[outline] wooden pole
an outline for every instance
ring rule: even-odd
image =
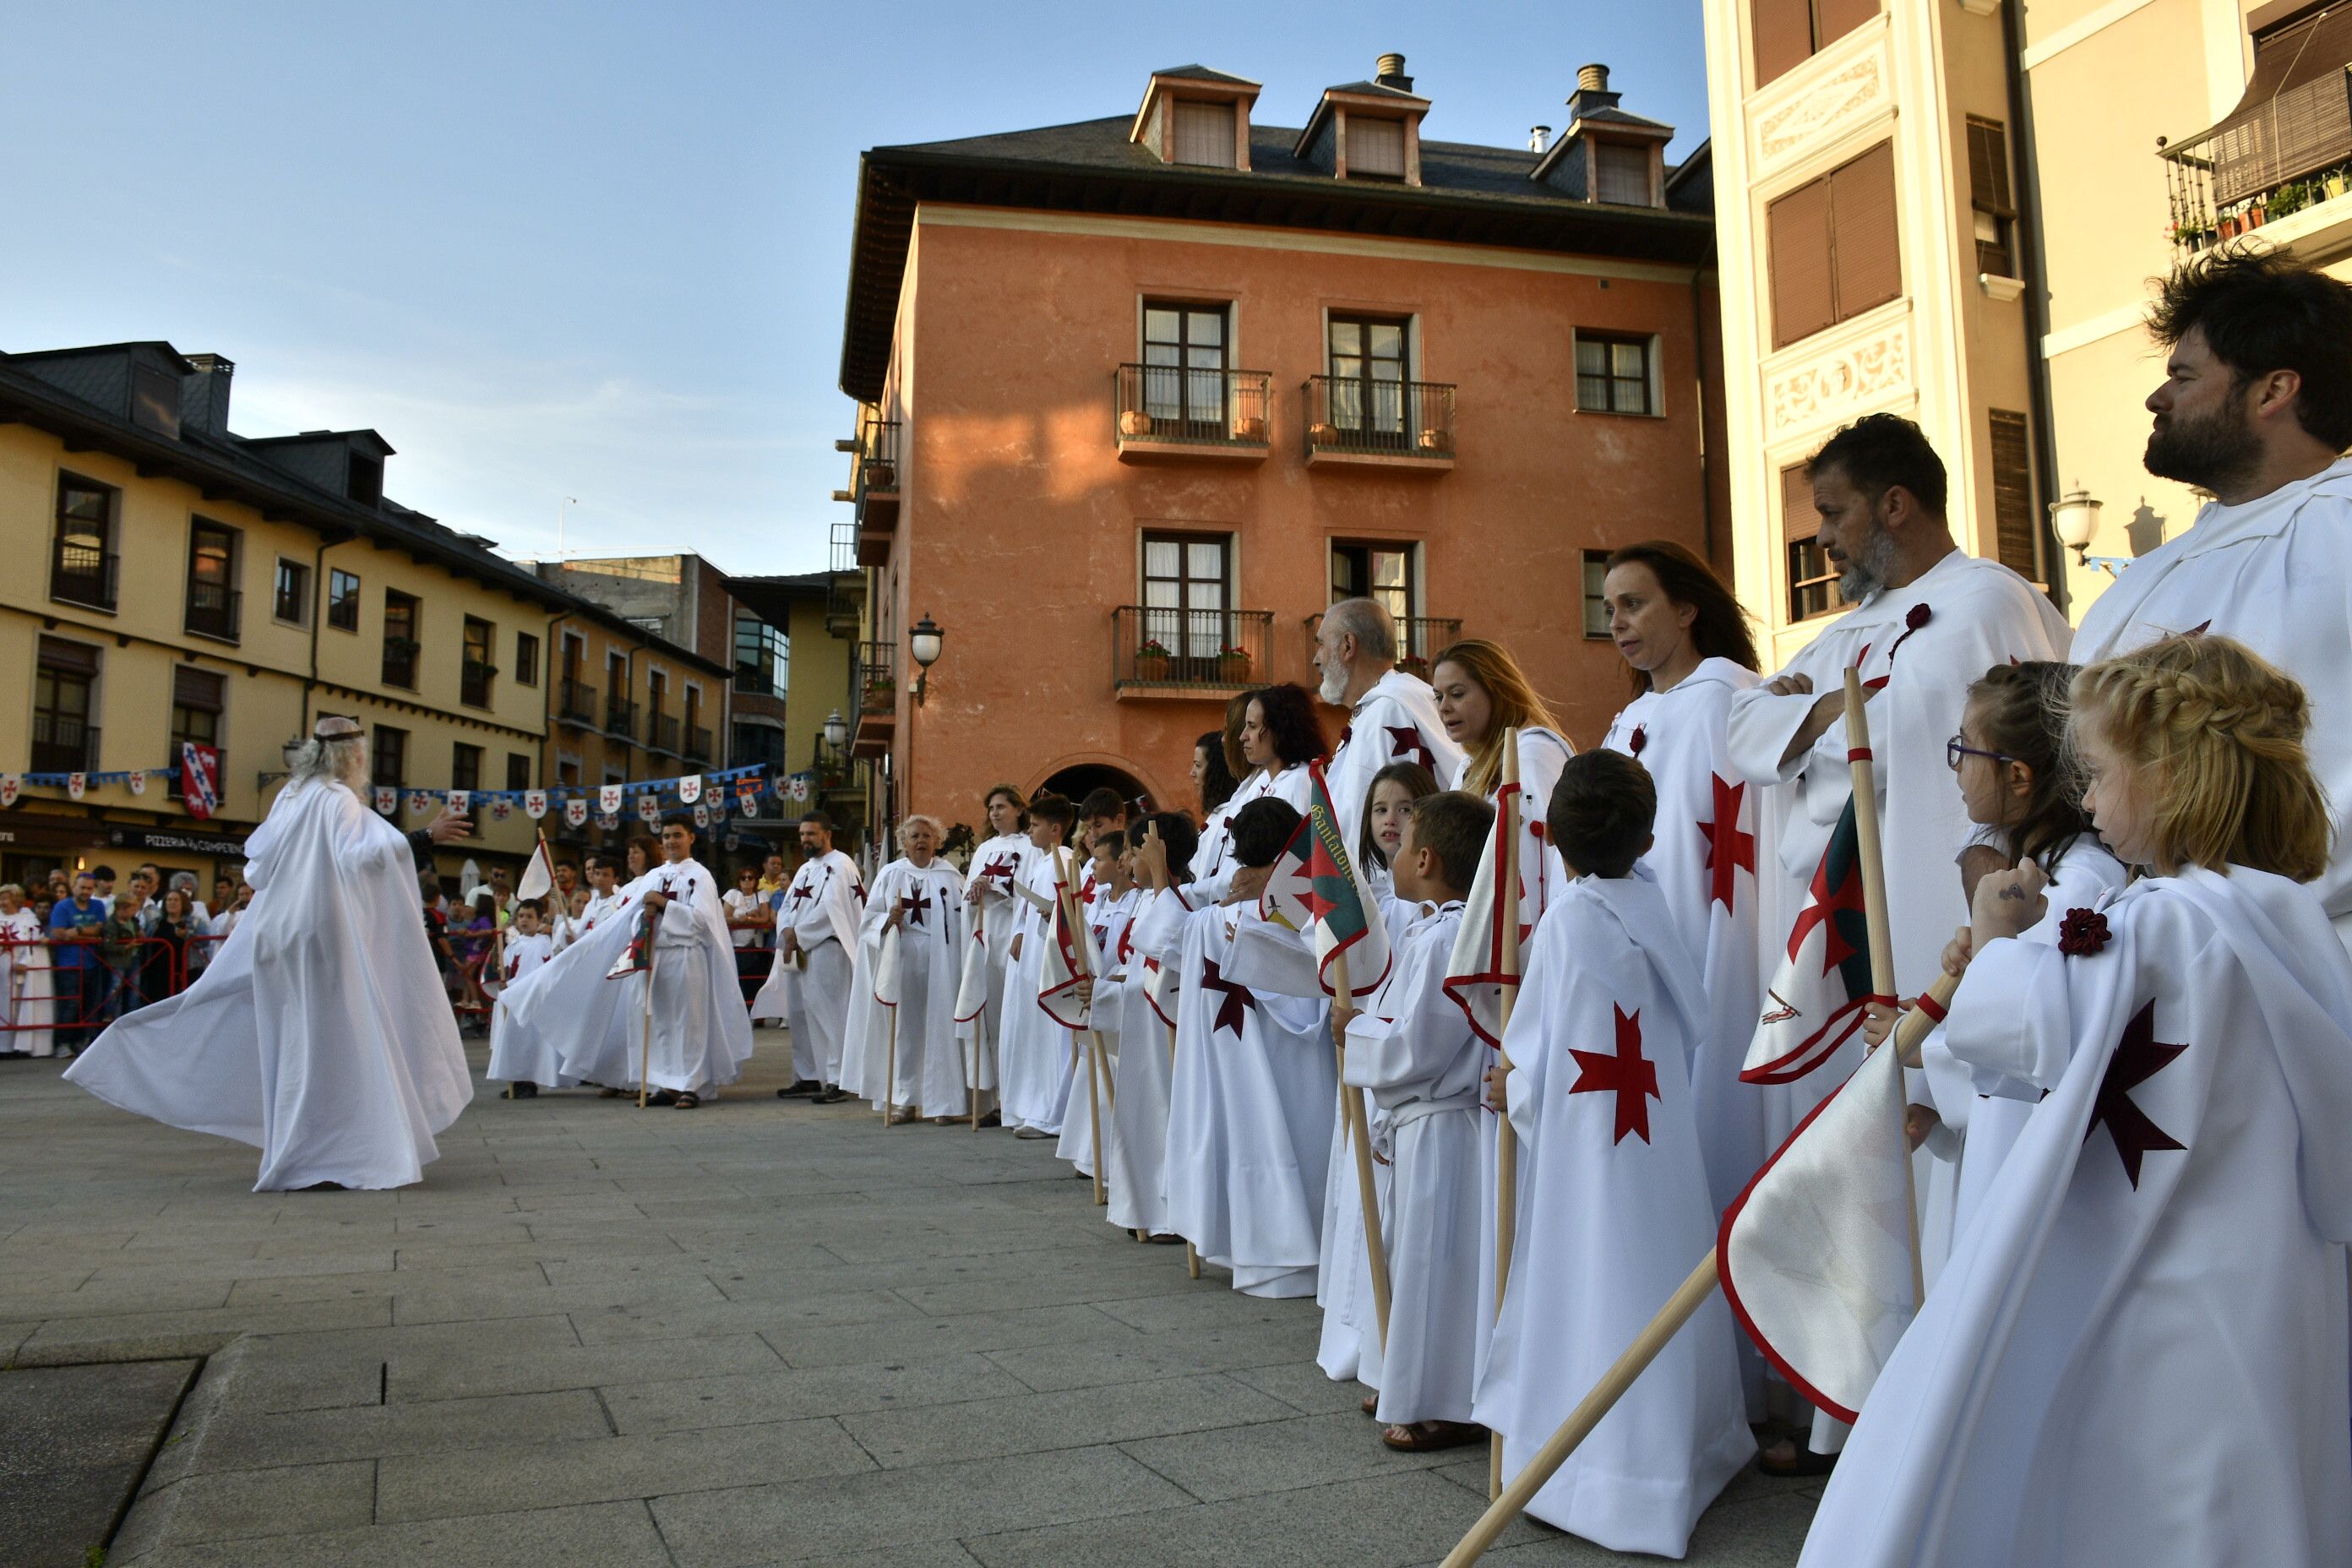
[[[650,927],[646,932],[646,967],[643,973],[644,1003],[642,1012],[641,1061],[638,1108],[643,1109],[647,1105],[650,1047],[650,1028],[652,1014],[652,977],[656,949],[656,930]]]
[[[1897,994],[1866,700],[1858,667],[1848,667],[1844,673],[1844,718],[1852,774],[1852,788],[1870,947],[1873,992],[1892,1002]],[[1904,1164],[1916,1310],[1924,1300],[1924,1272],[1911,1167],[1907,1153]]]
[[[1105,1165],[1102,1116],[1103,1082],[1101,1069],[1103,1046],[1099,1033],[1090,1029],[1088,1035],[1087,1058],[1094,1202],[1098,1206],[1107,1206],[1107,1194],[1102,1173]]]
[[[895,1072],[898,1029],[898,1007],[894,1004],[888,1007],[889,1016],[888,1040],[886,1070],[886,1083],[882,1114],[886,1128],[889,1126],[895,1107],[893,1099],[896,1087]]]
[[[1197,1280],[1201,1278],[1201,1260],[1194,1243],[1188,1238],[1183,1242],[1188,1278]],[[1169,1053],[1171,1077],[1171,1089],[1177,1047],[1177,1032],[1174,1025],[1171,1022],[1167,1026]]]
[[[1507,1032],[1515,1003],[1519,965],[1519,883],[1517,820],[1524,803],[1518,798],[1519,771],[1517,728],[1504,731],[1496,831],[1502,853],[1496,878],[1497,900],[1507,912],[1500,970],[1513,979],[1500,988],[1498,1002],[1499,1034]],[[1507,1111],[1496,1121],[1497,1163],[1495,1304],[1498,1321],[1508,1282],[1515,1244],[1518,1150],[1516,1131]],[[1490,1434],[1489,1498],[1498,1498],[1502,1492],[1503,1444],[1500,1433]],[[1497,1037],[1496,1064],[1507,1075],[1513,1066]]]
[[[1345,1049],[1334,1040],[1349,1129],[1352,1141],[1374,1301],[1381,1343],[1385,1355],[1391,1309],[1390,1283],[1362,1091],[1345,1085]],[[1333,955],[1333,997],[1344,1004],[1352,1004],[1345,950]]]
[[[1505,1528],[1520,1513],[1654,1359],[1715,1291],[1719,1280],[1717,1254],[1711,1249],[1663,1308],[1445,1558],[1441,1568],[1464,1568],[1484,1554]]]

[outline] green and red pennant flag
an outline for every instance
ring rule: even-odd
[[[1310,763],[1309,811],[1276,861],[1259,901],[1261,916],[1301,931],[1312,929],[1319,980],[1326,994],[1336,994],[1329,968],[1342,952],[1348,955],[1349,991],[1354,997],[1370,994],[1384,982],[1391,961],[1388,938],[1376,899],[1350,860],[1320,763]]]
[[[1817,1069],[1860,1031],[1865,1005],[1878,999],[1871,991],[1871,964],[1858,835],[1852,799],[1848,799],[1787,941],[1785,955],[1766,993],[1762,1011],[1740,1077],[1745,1083],[1786,1084]]]
[[[1521,919],[1521,899],[1498,896],[1498,883],[1504,875],[1522,788],[1512,782],[1502,786],[1497,799],[1505,808],[1496,811],[1457,930],[1442,990],[1463,1009],[1475,1034],[1489,1047],[1499,1047],[1503,1031],[1503,993],[1520,984],[1518,953],[1529,930],[1524,926],[1515,932],[1508,927]]]
[[[651,971],[655,929],[658,916],[641,905],[629,942],[606,973],[604,978],[614,978]]]

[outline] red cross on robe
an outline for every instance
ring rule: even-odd
[[[1729,784],[1719,774],[1711,775],[1713,818],[1698,826],[1708,845],[1706,865],[1710,874],[1710,899],[1736,913],[1737,870],[1744,868],[1754,874],[1756,868],[1756,840],[1752,834],[1740,830],[1738,824],[1747,782]]]
[[[1638,1014],[1629,1015],[1613,1006],[1617,1049],[1612,1053],[1570,1050],[1580,1072],[1570,1093],[1604,1092],[1615,1094],[1613,1142],[1620,1142],[1630,1132],[1650,1142],[1646,1099],[1660,1098],[1655,1064],[1643,1055]]]
[[[1434,770],[1434,757],[1415,726],[1383,726],[1390,738],[1392,760],[1402,760],[1409,757],[1425,768]]]
[[[1229,1028],[1238,1038],[1243,1032],[1245,1022],[1244,1009],[1254,1009],[1256,1005],[1254,996],[1245,987],[1223,979],[1220,967],[1214,960],[1204,958],[1202,985],[1204,991],[1215,991],[1223,996],[1211,1029],[1213,1033]]]
[[[904,924],[910,927],[925,925],[924,914],[932,907],[932,901],[928,893],[919,889],[913,893],[903,895],[899,901]]]
[[[2085,1134],[2085,1141],[2103,1123],[2107,1127],[2131,1187],[2137,1189],[2145,1153],[2159,1150],[2183,1151],[2187,1147],[2164,1131],[2130,1099],[2128,1091],[2162,1069],[2189,1048],[2186,1045],[2162,1043],[2154,1038],[2153,999],[2130,1019],[2104,1074]]]

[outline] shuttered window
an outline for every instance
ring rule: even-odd
[[[1349,115],[1346,127],[1348,169],[1350,174],[1401,178],[1405,174],[1404,128],[1402,121],[1363,119]]]
[[[1979,273],[1998,277],[2016,277],[2011,226],[2015,215],[2011,201],[2005,128],[1999,122],[1969,116],[1967,127],[1973,236]]]
[[[1235,167],[1235,122],[1233,104],[1179,100],[1173,104],[1173,160],[1174,163],[1224,168]]]
[[[2352,98],[2348,98],[2345,66],[2352,60],[2352,6],[2334,5],[2257,28],[2253,37],[2253,73],[2238,105],[2208,132],[2194,150],[2213,163],[2213,200],[2226,206],[2343,162],[2347,141],[2352,141]],[[2249,20],[2259,24],[2282,12],[2278,5],[2256,9]]]
[[[1817,541],[1820,517],[1812,503],[1811,487],[1804,463],[1796,464],[1781,470],[1782,535],[1789,599],[1788,620],[1794,623],[1831,613],[1844,604],[1836,584],[1837,574]]]
[[[1995,549],[1999,561],[2030,580],[2040,580],[2026,415],[2017,411],[1992,409],[1989,411],[1994,503]]]
[[[226,682],[220,672],[184,666],[175,666],[173,674],[173,702],[169,754],[175,766],[181,760],[183,744],[192,743],[223,749],[223,717]],[[184,779],[173,779],[166,792],[170,799],[184,799]],[[219,776],[227,777],[225,768]]]
[[[1891,144],[1882,143],[1835,171],[1769,204],[1767,211],[1775,347],[1784,346],[1898,297],[1902,290]]]
[[[1879,14],[1881,0],[1751,0],[1750,14],[1757,87],[1761,88]]]
[[[1645,206],[1652,205],[1649,147],[1645,144],[1597,142],[1592,145],[1595,163],[1595,193],[1599,201],[1609,204]]]

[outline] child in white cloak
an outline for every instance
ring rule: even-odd
[[[2347,1247],[2352,1212],[2352,965],[2308,883],[2329,867],[2330,812],[2305,751],[2312,709],[2301,687],[2232,639],[2191,633],[2086,668],[2074,679],[2068,741],[2084,767],[2086,809],[2118,858],[2156,873],[2093,905],[2059,911],[2056,944],[2010,940],[2042,916],[2044,875],[2032,860],[1982,879],[1946,967],[1966,972],[1946,1023],[1949,1049],[1983,1091],[2031,1101],[2033,1109],[1937,1284],[1874,1385],[1810,1531],[1804,1563],[2346,1563],[2352,1552],[2352,1366],[2347,1366]]]
[[[518,903],[508,929],[501,933],[502,958],[499,972],[499,993],[553,960],[556,949],[551,935],[541,929],[539,904],[534,900]],[[503,1097],[512,1100],[536,1097],[541,1084],[526,1078],[510,1082]],[[499,1026],[503,1019],[500,1002],[493,1000],[491,1030],[494,1052],[503,1032]],[[562,1080],[551,1068],[548,1081],[551,1087]]]
[[[1486,1050],[1444,987],[1465,900],[1493,825],[1495,809],[1474,795],[1447,791],[1415,800],[1389,868],[1396,897],[1427,910],[1398,931],[1390,978],[1360,1011],[1339,998],[1332,1003],[1332,1033],[1344,1053],[1344,1084],[1370,1091],[1381,1113],[1374,1145],[1391,1165],[1390,1194],[1382,1220],[1392,1300],[1376,1412],[1388,1447],[1407,1452],[1440,1449],[1482,1441],[1486,1431],[1471,1422],[1475,1352],[1484,1325],[1477,1313],[1482,1203],[1479,1089]]]

